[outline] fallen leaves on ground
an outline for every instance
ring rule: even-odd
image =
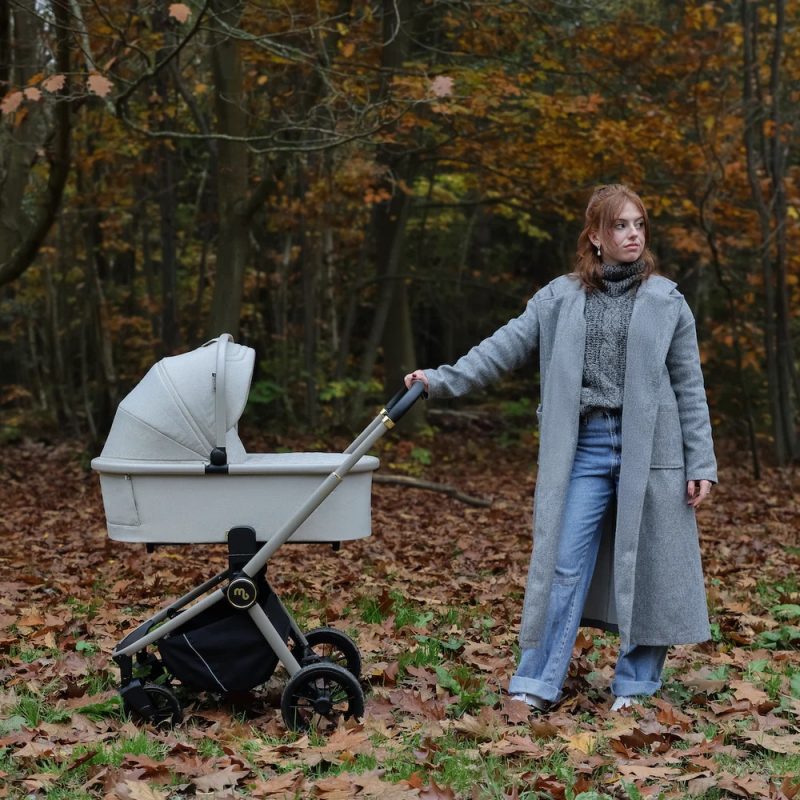
[[[529,789],[557,798],[592,791],[599,797],[618,796],[624,783],[634,783],[645,796],[698,797],[711,790],[735,798],[798,798],[800,660],[793,632],[797,625],[800,518],[796,504],[797,482],[789,473],[770,470],[757,486],[739,466],[724,466],[712,501],[699,514],[714,641],[671,648],[662,694],[636,709],[610,714],[610,686],[616,654],[615,637],[584,629],[577,640],[563,702],[547,715],[536,714],[504,693],[515,663],[515,647],[530,546],[530,502],[535,482],[533,449],[499,446],[486,432],[452,432],[424,442],[432,454],[424,478],[492,499],[492,507],[476,509],[439,494],[389,485],[373,487],[373,535],[334,552],[324,545],[282,547],[269,563],[269,580],[290,608],[305,605],[305,627],[333,623],[356,637],[364,660],[366,718],[342,725],[326,738],[287,733],[278,712],[284,672],[244,698],[190,696],[184,724],[166,731],[134,725],[120,714],[112,684],[118,679],[108,654],[125,634],[149,615],[225,566],[222,545],[158,548],[154,554],[107,539],[97,477],[85,470],[77,443],[22,443],[1,468],[5,497],[0,554],[3,588],[0,598],[0,737],[2,796],[37,796],[67,786],[91,796],[153,800],[183,794],[214,797],[444,799],[501,796],[512,798]],[[412,450],[407,440],[389,438],[381,444],[384,463],[399,464]],[[322,443],[287,439],[260,445],[260,449],[318,450]],[[553,765],[566,758],[574,776],[569,783]],[[448,778],[447,765],[461,757],[462,777]],[[491,772],[502,763],[502,779]]]

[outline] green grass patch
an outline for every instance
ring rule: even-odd
[[[793,650],[800,649],[800,627],[787,625],[783,625],[776,629],[763,631],[758,634],[755,641],[758,646],[768,649],[781,650]]]
[[[43,723],[52,723],[56,724],[64,722],[70,719],[72,712],[64,709],[57,709],[42,696],[31,694],[22,694],[15,702],[11,710],[11,716],[23,719],[27,727],[34,728]]]
[[[99,761],[94,762],[118,767],[127,755],[145,755],[157,761],[163,761],[169,751],[169,747],[159,740],[151,736],[146,730],[142,730],[132,737],[125,737],[113,742],[98,752]]]
[[[104,670],[97,672],[90,672],[80,684],[86,688],[86,693],[89,697],[111,690],[116,690],[118,682],[117,675],[109,670]]]
[[[298,592],[282,596],[282,601],[293,618],[294,618],[301,630],[305,630],[311,627],[316,627],[320,618],[321,606],[319,602],[309,597],[308,593],[302,593]]]
[[[762,750],[751,754],[746,758],[735,758],[721,753],[714,756],[715,761],[727,771],[737,776],[747,776],[753,774],[781,776],[800,776],[800,754],[784,754],[774,753],[766,750]]]
[[[96,614],[101,605],[100,595],[97,595],[87,602],[73,597],[66,598],[66,604],[70,609],[73,618],[81,618],[92,619]]]
[[[356,600],[360,616],[363,622],[374,624],[380,624],[391,616],[395,617],[395,627],[399,629],[406,626],[421,628],[427,627],[435,618],[435,613],[422,605],[406,598],[401,592],[393,591],[381,596],[369,595],[363,595]]]
[[[107,718],[114,718],[119,717],[122,711],[122,704],[121,699],[117,694],[102,701],[95,703],[90,703],[79,708],[80,713],[89,718],[95,721]]]
[[[199,741],[197,747],[198,755],[205,759],[211,759],[224,755],[224,750],[220,743],[212,739],[204,738]]]
[[[800,578],[793,574],[788,574],[779,581],[775,581],[763,578],[757,581],[756,590],[760,601],[764,608],[767,609],[778,604],[783,604],[793,595],[800,593]]]
[[[33,663],[43,658],[57,658],[61,652],[53,648],[39,648],[14,645],[9,650],[9,659],[17,659],[25,663]]]

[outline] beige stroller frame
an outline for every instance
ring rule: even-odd
[[[237,436],[237,425],[247,399],[254,361],[253,349],[235,344],[228,333],[196,350],[160,361],[121,403],[102,454],[91,462],[100,475],[109,536],[113,539],[146,543],[149,550],[156,544],[227,542],[228,567],[136,627],[111,654],[121,673],[120,693],[127,712],[157,724],[172,724],[182,719],[182,707],[169,683],[173,677],[189,688],[214,691],[248,690],[267,681],[280,662],[290,676],[282,694],[281,709],[287,727],[299,730],[330,727],[342,717],[361,716],[365,701],[359,681],[361,661],[357,646],[345,633],[325,626],[304,634],[266,580],[266,564],[284,542],[330,542],[337,550],[341,542],[369,536],[371,474],[380,462],[366,453],[424,392],[421,382],[397,393],[342,454],[320,453],[247,454]],[[146,649],[155,644],[161,658]],[[297,509],[287,517],[286,507]]]

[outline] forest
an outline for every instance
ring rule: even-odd
[[[366,402],[380,403],[412,368],[450,362],[521,309],[532,292],[573,267],[574,244],[587,198],[596,184],[625,181],[641,194],[650,210],[660,271],[678,282],[696,316],[716,434],[747,452],[757,476],[761,460],[785,465],[797,457],[797,405],[798,181],[798,5],[793,2],[656,2],[625,0],[306,2],[283,3],[212,0],[197,3],[7,0],[0,3],[0,272],[2,436],[9,441],[30,430],[78,436],[94,448],[102,441],[117,403],[157,358],[194,347],[226,330],[259,353],[249,408],[262,427],[323,431],[361,423]],[[505,398],[533,398],[536,377],[531,370],[496,391]]]
[[[645,800],[800,799],[800,538],[797,339],[800,290],[800,2],[796,0],[0,0],[0,439],[6,450],[0,475],[0,798],[79,800],[271,799],[280,800]],[[226,333],[257,352],[240,434],[250,453],[341,452],[414,368],[450,363],[523,309],[531,294],[574,267],[575,243],[593,187],[621,181],[639,193],[648,208],[658,271],[676,282],[695,315],[720,479],[697,514],[711,639],[670,647],[659,694],[615,713],[611,685],[620,637],[586,627],[578,633],[561,703],[544,715],[509,696],[531,549],[531,500],[538,475],[535,364],[466,399],[420,403],[373,448],[381,463],[371,488],[371,535],[341,546],[287,544],[270,558],[269,581],[305,630],[334,625],[358,643],[365,712],[322,732],[288,730],[281,709],[285,670],[249,692],[192,692],[163,673],[155,693],[172,685],[184,718],[172,727],[143,722],[120,699],[115,647],[158,609],[209,579],[227,553],[221,544],[145,547],[110,539],[97,475],[88,466],[103,446],[118,406],[154,363]]]

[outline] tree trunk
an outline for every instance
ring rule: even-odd
[[[776,0],[770,87],[771,111],[770,158],[767,163],[773,189],[772,211],[775,232],[776,302],[776,348],[779,362],[781,407],[784,429],[787,435],[786,445],[792,460],[798,457],[798,446],[796,424],[796,399],[800,399],[800,386],[798,382],[791,327],[792,319],[789,307],[789,291],[787,264],[787,243],[786,232],[788,221],[788,212],[786,196],[786,164],[788,159],[789,139],[784,140],[783,131],[781,69],[785,23],[785,0]]]
[[[754,480],[761,480],[761,468],[757,444],[755,420],[750,393],[744,375],[741,341],[743,328],[730,284],[724,274],[722,263],[714,231],[706,216],[706,203],[711,193],[710,186],[699,205],[700,215],[700,223],[707,240],[717,280],[725,295],[732,335],[738,388],[743,402]]]
[[[24,209],[23,199],[27,190],[31,166],[34,160],[37,148],[43,136],[44,119],[41,110],[37,108],[28,113],[11,136],[4,129],[0,134],[4,138],[1,156],[4,176],[0,201],[0,264],[6,262],[23,240],[28,221]],[[35,71],[34,65],[38,62],[40,28],[32,7],[34,3],[29,0],[25,7],[15,9],[9,20],[13,19],[13,72],[9,62],[4,65],[8,80],[17,86],[24,86]]]
[[[11,10],[9,0],[0,0],[0,94],[5,95],[9,88],[10,78],[11,52]]]
[[[45,296],[46,324],[43,328],[43,336],[46,340],[48,356],[52,361],[52,372],[55,390],[60,400],[60,418],[67,422],[73,434],[78,435],[80,431],[77,422],[72,394],[71,376],[65,366],[64,349],[65,332],[61,328],[60,301],[62,295],[57,289],[51,264],[46,262],[42,271],[44,280]]]
[[[350,422],[355,425],[362,415],[364,388],[372,377],[380,343],[383,347],[384,365],[384,391],[388,398],[401,384],[403,375],[415,368],[416,362],[408,297],[404,281],[395,278],[401,267],[410,200],[401,186],[412,184],[415,169],[408,154],[392,146],[381,146],[375,159],[385,167],[387,176],[383,187],[392,193],[390,199],[375,206],[373,217],[376,269],[380,279],[380,287],[371,328],[361,360],[359,383],[351,403]],[[409,20],[411,7],[409,0],[383,0],[383,46],[382,57],[383,78],[380,90],[380,99],[386,98],[390,90],[390,79],[408,57],[410,46]],[[407,415],[403,426],[413,430],[424,421],[423,404],[417,404]]]
[[[237,338],[240,325],[244,274],[249,252],[249,217],[247,213],[248,185],[248,151],[245,143],[222,138],[219,143],[218,171],[216,181],[218,195],[219,225],[214,289],[212,299],[209,335],[214,337],[226,331]],[[243,0],[211,0],[210,53],[215,86],[214,98],[217,133],[232,137],[245,137],[247,128],[244,104],[243,74],[238,41],[226,33],[225,26],[237,26],[243,10]]]
[[[401,386],[404,375],[416,369],[416,360],[406,279],[392,277],[400,271],[399,263],[402,259],[405,236],[405,222],[409,213],[405,211],[401,218],[403,229],[394,230],[394,239],[387,243],[390,249],[395,255],[391,272],[387,269],[384,274],[390,287],[390,300],[383,335],[384,391],[386,397],[391,397]],[[414,411],[410,411],[407,418],[406,427],[414,418]],[[381,247],[380,238],[377,245]]]
[[[781,229],[786,225],[785,208],[783,218],[774,216],[781,213],[779,200],[785,179],[782,156],[769,158],[770,146],[782,152],[781,130],[774,130],[769,134],[765,133],[763,123],[768,114],[758,78],[759,59],[756,8],[748,0],[741,1],[744,59],[743,92],[745,120],[744,136],[749,184],[759,222],[761,243],[759,249],[764,285],[764,335],[770,412],[772,420],[776,461],[782,466],[797,456],[797,437],[795,427],[794,383],[791,378],[793,368],[786,364],[792,352],[791,342],[784,310],[784,295],[788,296],[785,265],[785,250],[779,245],[773,262],[773,220],[779,242]],[[776,14],[770,94],[780,91],[780,55],[783,31],[781,14]],[[770,179],[772,198],[766,199],[760,178],[765,171]],[[770,117],[779,119],[779,97],[773,94]]]
[[[111,314],[105,295],[101,274],[101,264],[103,264],[102,245],[100,237],[101,229],[93,209],[83,211],[83,228],[85,244],[85,266],[87,305],[89,313],[94,322],[94,341],[88,344],[95,344],[99,373],[99,387],[94,396],[96,411],[96,424],[100,430],[108,430],[119,400],[117,375],[114,361],[111,328]],[[82,180],[82,173],[78,172],[78,181],[77,188],[80,196],[85,198],[88,194]]]
[[[385,335],[387,324],[397,291],[398,281],[397,275],[403,240],[402,233],[405,228],[408,205],[403,195],[402,198],[392,198],[392,205],[397,199],[397,220],[390,220],[391,212],[384,215],[390,223],[389,229],[396,234],[381,246],[382,238],[379,233],[376,237],[380,254],[380,259],[384,264],[379,280],[378,297],[375,308],[372,323],[362,356],[359,378],[351,406],[350,419],[351,426],[357,426],[363,414],[363,405],[365,390],[372,378],[380,344],[383,339],[384,347],[391,336]],[[395,307],[395,320],[402,312],[402,299]],[[386,379],[383,392],[390,392],[386,399],[398,389],[386,389],[390,382]],[[410,425],[414,424],[415,407],[407,415]],[[377,227],[384,232],[384,236],[389,237],[378,219]]]
[[[71,88],[67,77],[64,88],[58,92],[53,114],[54,128],[44,140],[34,139],[37,144],[15,145],[9,148],[12,167],[0,193],[0,286],[11,282],[24,273],[34,260],[50,229],[57,213],[70,168],[71,114],[69,96]],[[17,69],[24,72],[28,65],[40,61],[35,57],[36,37],[39,15],[37,4],[31,0],[27,0],[24,9],[18,9],[14,16],[15,37],[16,41],[14,59]],[[52,0],[51,5],[55,19],[56,49],[56,70],[68,77],[70,71],[70,16],[66,0]],[[38,197],[28,199],[25,204],[33,206],[33,211],[27,218],[22,215],[21,193],[27,191],[28,180],[35,158],[36,150],[43,145],[49,169],[46,186]],[[40,114],[31,114],[32,119],[39,118]],[[17,139],[27,140],[25,134]]]
[[[189,315],[186,331],[187,340],[191,347],[197,345],[198,331],[205,331],[205,324],[201,322],[203,305],[207,283],[207,270],[209,246],[211,235],[211,218],[213,214],[213,201],[209,183],[209,167],[203,171],[197,198],[195,229],[201,240],[201,249],[198,268],[196,288],[192,309]],[[213,152],[210,157],[210,161],[215,164],[216,158]]]
[[[301,233],[301,262],[303,305],[303,362],[306,381],[306,420],[311,429],[316,428],[318,421],[317,346],[318,342],[317,295],[317,282],[319,273],[321,256],[319,234],[317,230],[308,231],[304,224]]]
[[[388,204],[381,204],[376,207],[376,243],[379,274],[384,275],[387,290],[390,294],[385,324],[382,335],[384,370],[384,393],[387,398],[394,394],[402,385],[403,376],[417,367],[408,291],[405,280],[398,280],[393,277],[403,270],[406,225],[408,220],[411,200],[402,187],[411,186],[414,180],[415,166],[410,156],[385,146],[378,154],[378,161],[392,171],[396,179],[393,200]],[[384,37],[383,66],[392,71],[400,69],[409,54],[411,37],[409,28],[412,5],[408,0],[384,0]],[[424,405],[418,402],[404,418],[404,427],[412,432],[422,426],[425,420]]]
[[[176,212],[174,152],[169,148],[162,145],[159,149],[158,158],[158,168],[160,183],[159,194],[161,256],[161,342],[164,356],[174,354],[180,346],[180,336],[178,326],[177,283],[176,222]]]
[[[162,358],[161,337],[160,329],[161,319],[157,312],[155,269],[153,261],[150,238],[150,221],[145,203],[139,204],[142,221],[141,225],[142,269],[144,276],[144,285],[147,313],[150,323],[154,359]]]
[[[180,336],[178,328],[177,279],[176,215],[177,203],[175,184],[176,175],[175,162],[175,148],[166,142],[160,142],[156,152],[158,181],[157,192],[160,216],[161,268],[161,344],[162,356],[176,353],[180,344]],[[160,102],[155,112],[159,115],[157,126],[167,131],[174,126],[168,113],[169,105],[168,71],[160,70],[155,77],[155,88]],[[170,32],[165,10],[157,10],[153,16],[153,26],[168,41],[174,37]],[[170,42],[170,46],[162,48],[157,52],[157,61],[162,61],[172,49],[174,42]]]

